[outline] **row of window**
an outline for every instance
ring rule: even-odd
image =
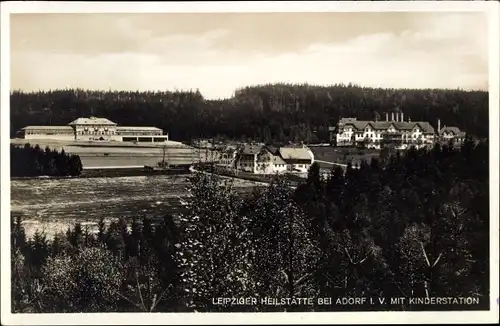
[[[390,127],[392,128],[386,129],[388,130],[378,131],[381,132],[395,132],[399,130],[394,128]],[[353,132],[353,129],[349,128],[347,128],[343,130],[345,131],[343,132]],[[367,133],[373,132],[373,130],[371,129],[365,129],[364,132]],[[419,132],[421,130],[417,128],[417,129],[412,130],[415,132],[415,131]]]
[[[77,135],[115,135],[115,132],[113,131],[104,131],[100,130],[100,131],[89,130],[87,131],[77,131]]]
[[[240,163],[240,167],[252,167],[255,165],[251,164],[245,163]],[[309,167],[305,164],[296,164],[295,167],[300,168],[306,168]],[[285,167],[288,165],[284,164],[274,164],[275,167]],[[265,165],[260,163],[259,168],[261,168],[261,169],[265,167]]]
[[[73,135],[75,134],[71,131],[65,130],[57,130],[37,131],[27,130],[26,132],[25,130],[25,135]]]
[[[117,131],[118,136],[119,135],[126,136],[160,136],[163,135],[159,132],[127,132]]]
[[[134,141],[143,142],[164,142],[168,139],[164,138],[146,137],[123,137],[122,140],[128,142],[136,142]]]
[[[107,130],[107,128],[103,130],[96,130],[92,128],[86,128],[83,130],[77,130],[76,133],[78,135],[114,135],[137,136],[162,136],[161,132],[154,131],[150,132],[120,132],[122,131],[117,132],[114,130]],[[55,129],[51,130],[25,130],[24,133],[26,135],[73,135],[75,134],[73,130],[62,130]]]
[[[339,137],[349,137],[353,135],[357,136],[358,137],[366,137],[375,138],[393,134],[394,133],[376,133],[378,134],[372,133],[341,133],[343,134],[338,134]],[[404,135],[422,135],[422,133],[417,131],[417,132],[410,133],[408,132],[402,134]]]

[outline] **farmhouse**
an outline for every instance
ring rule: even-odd
[[[120,126],[106,118],[90,117],[88,118],[79,118],[71,122],[66,126],[28,126],[23,128],[17,133],[17,137],[27,139],[59,140],[74,141],[107,141],[130,142],[151,142],[155,143],[168,141],[168,134],[164,135],[162,130],[156,127]]]
[[[242,171],[250,172],[253,173],[257,173],[257,163],[258,157],[261,153],[265,154],[264,150],[264,146],[262,145],[248,144],[250,145],[245,145],[241,148],[239,150],[237,154],[236,161],[236,169]]]
[[[314,156],[311,150],[303,145],[299,147],[283,147],[279,149],[280,156],[287,165],[287,170],[293,172],[306,173],[314,162]]]
[[[302,145],[298,146],[289,146],[277,148],[260,144],[245,144],[238,149],[222,150],[220,158],[219,165],[228,168],[235,168],[240,171],[250,172],[256,174],[272,174],[289,172],[294,173],[306,173],[311,165],[314,161],[314,156],[310,149]]]

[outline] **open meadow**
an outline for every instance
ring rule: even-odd
[[[12,144],[22,145],[29,143],[33,146],[37,144],[42,148],[48,147],[59,151],[63,149],[67,153],[79,155],[84,169],[89,168],[119,166],[134,166],[155,165],[163,159],[165,149],[165,160],[174,165],[183,164],[189,164],[210,159],[210,152],[197,149],[179,142],[169,141],[162,145],[145,143],[138,144],[130,143],[108,142],[73,142],[63,141],[41,140],[11,139]]]
[[[311,146],[310,148],[314,155],[316,160],[326,161],[334,163],[347,164],[348,162],[352,162],[352,164],[360,164],[362,160],[366,160],[369,163],[373,157],[379,157],[381,151],[377,150],[367,149],[362,149],[343,147],[321,146],[317,147]]]
[[[45,231],[49,238],[59,231],[65,231],[68,227],[78,222],[88,226],[91,230],[96,229],[97,223],[101,217],[108,223],[121,217],[129,219],[147,217],[158,218],[167,213],[175,213],[182,209],[181,201],[187,194],[188,181],[186,176],[161,176],[152,176],[101,178],[49,179],[28,179],[11,181],[11,211],[14,218],[19,215],[23,217],[27,235],[32,236],[36,229]],[[250,190],[254,183],[242,180],[235,180],[234,186],[237,191],[244,192]]]

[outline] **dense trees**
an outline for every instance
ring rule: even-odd
[[[57,234],[50,243],[43,234],[37,234],[27,241],[19,217],[11,226],[12,242],[12,278],[13,312],[73,312],[138,311],[147,312],[160,310],[172,311],[179,307],[179,296],[177,292],[178,268],[174,262],[176,231],[169,215],[152,225],[151,220],[145,219],[140,223],[132,221],[130,231],[125,220],[113,222],[108,226],[101,220],[96,234],[78,224],[64,234]]]
[[[10,150],[11,160],[11,176],[16,177],[51,176],[75,176],[80,175],[82,168],[82,164],[79,156],[72,154],[66,154],[64,149],[60,152],[52,150],[48,147],[43,151],[37,144],[34,148],[30,144],[26,144],[22,147],[11,144]]]
[[[405,116],[414,120],[428,121],[437,128],[437,119],[441,118],[441,124],[457,126],[468,133],[482,138],[488,136],[488,93],[479,91],[390,89],[371,88],[348,85],[319,86],[283,84],[248,87],[237,90],[232,98],[224,100],[207,100],[198,92],[157,92],[89,91],[77,89],[30,93],[14,91],[11,95],[11,136],[25,125],[65,125],[77,117],[93,115],[106,117],[122,125],[153,125],[168,131],[172,140],[186,140],[199,137],[224,137],[275,142],[295,141],[314,142],[329,142],[328,127],[335,124],[340,117],[356,116],[360,119],[373,119],[377,115],[383,119],[385,112],[404,112]]]
[[[183,212],[178,219],[167,216],[154,222],[148,219],[114,222],[108,227],[101,221],[96,235],[79,226],[49,241],[40,233],[27,241],[19,220],[11,225],[13,311],[296,311],[349,310],[488,309],[489,305],[489,228],[488,142],[476,143],[467,138],[461,147],[437,145],[432,149],[410,150],[389,156],[383,163],[374,158],[369,165],[364,161],[358,169],[334,169],[327,178],[322,177],[316,164],[311,167],[307,180],[293,190],[285,180],[277,178],[268,187],[258,188],[244,197],[236,196],[229,181],[210,174],[194,173]],[[467,297],[480,299],[479,305],[436,305],[424,307],[409,303],[411,297]],[[288,305],[262,304],[261,298],[331,297],[334,303],[327,305]],[[221,297],[255,297],[256,304],[232,306],[214,304],[213,300]],[[337,298],[358,297],[374,298],[363,305],[336,305]],[[379,302],[402,296],[408,300],[394,304]]]

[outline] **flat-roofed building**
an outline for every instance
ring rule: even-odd
[[[18,137],[28,139],[43,139],[66,140],[75,140],[75,135],[73,127],[69,126],[28,126],[23,128],[17,133]]]
[[[147,142],[155,143],[168,141],[168,134],[164,135],[162,130],[156,127],[142,126],[120,126],[106,118],[90,117],[88,118],[78,118],[71,122],[66,126],[28,126],[23,128],[17,133],[17,137],[27,139],[59,140],[90,141]]]

